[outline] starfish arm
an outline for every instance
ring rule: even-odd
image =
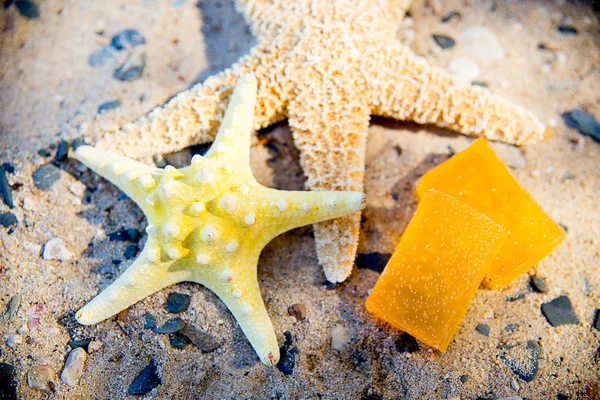
[[[146,165],[117,154],[90,146],[79,146],[75,152],[75,157],[91,169],[114,184],[138,204],[146,214],[152,211],[145,199],[156,184],[156,180],[160,177],[162,170],[152,167]]]
[[[86,325],[97,323],[109,318],[154,293],[172,284],[185,280],[186,276],[185,270],[175,273],[168,272],[168,267],[173,262],[161,263],[152,263],[148,261],[149,256],[148,252],[155,244],[150,239],[144,250],[128,269],[123,272],[119,278],[76,313],[76,318],[79,323]]]
[[[321,81],[316,77],[312,76],[306,79],[315,80],[315,86],[302,89],[295,101],[290,103],[289,114],[289,122],[293,132],[294,142],[300,153],[300,162],[307,178],[306,187],[311,190],[343,190],[362,191],[364,180],[366,141],[369,118],[369,109],[365,97],[359,94],[348,90],[356,85],[351,82],[338,82]],[[360,225],[360,213],[356,212],[340,218],[315,225],[315,238],[319,262],[323,265],[326,277],[330,282],[341,282],[351,274],[357,248]],[[344,98],[348,101],[338,101]]]
[[[471,136],[483,136],[489,139],[516,144],[523,144],[543,140],[550,132],[534,115],[511,103],[491,94],[487,89],[464,83],[439,68],[428,65],[425,59],[416,55],[404,45],[396,45],[373,52],[371,57],[365,57],[372,113],[376,115],[403,120],[412,120],[421,124],[432,124]]]
[[[195,144],[212,142],[225,111],[227,103],[238,79],[246,73],[254,73],[259,80],[258,95],[254,128],[259,129],[285,118],[286,106],[286,90],[283,84],[275,79],[279,70],[275,67],[281,64],[278,52],[270,51],[271,43],[257,45],[248,55],[243,57],[230,68],[210,77],[206,81],[178,94],[164,105],[156,108],[146,115],[119,128],[107,128],[108,124],[95,123],[90,125],[90,130],[98,138],[97,147],[115,150],[137,159],[157,154],[170,153]]]

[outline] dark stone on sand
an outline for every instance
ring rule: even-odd
[[[412,353],[418,351],[419,347],[418,343],[414,337],[407,333],[401,333],[395,343],[395,347],[398,352],[405,353]]]
[[[221,343],[213,336],[209,333],[201,329],[187,323],[180,332],[181,334],[185,336],[198,348],[202,351],[207,353],[212,352],[221,347]]]
[[[9,184],[6,175],[6,171],[4,167],[0,167],[0,194],[2,195],[4,203],[10,208],[14,208],[12,193],[12,188]]]
[[[281,354],[279,362],[277,364],[277,368],[285,375],[292,375],[295,365],[296,355],[300,352],[297,347],[294,347],[290,349],[285,348],[281,348],[280,351]]]
[[[134,228],[129,228],[114,232],[108,235],[110,241],[130,241],[136,243],[140,240],[140,231]]]
[[[16,0],[15,4],[20,14],[28,19],[38,19],[40,16],[40,12],[38,6],[34,3],[30,1],[24,0]]]
[[[127,246],[124,252],[124,255],[125,259],[129,260],[135,258],[135,257],[138,253],[138,246],[133,244]]]
[[[324,283],[326,291],[327,290],[332,290],[336,289],[339,285],[339,283],[331,282],[326,280]]]
[[[592,327],[599,331],[600,331],[600,309],[597,309],[595,315],[595,319],[592,325]]]
[[[5,363],[0,363],[0,399],[5,400],[17,400],[17,386],[15,369],[12,365]]]
[[[381,273],[384,269],[388,262],[392,254],[386,253],[380,253],[375,252],[371,253],[366,253],[357,255],[356,264],[358,269],[369,269]]]
[[[210,148],[212,143],[207,143],[203,144],[196,145],[189,147],[189,149],[192,157],[197,154],[203,156],[207,153]]]
[[[461,18],[461,14],[457,11],[451,11],[442,16],[441,21],[442,23],[446,23],[454,19],[459,19]]]
[[[73,150],[77,150],[77,148],[83,145],[87,145],[85,138],[77,138],[73,140],[71,145],[73,149]]]
[[[542,314],[544,315],[550,324],[554,327],[567,324],[577,324],[579,321],[572,307],[571,300],[565,295],[558,297],[547,303],[543,303],[541,307]]]
[[[290,316],[294,316],[298,322],[301,322],[305,320],[306,316],[306,308],[304,304],[300,303],[295,303],[288,308],[288,313]]]
[[[149,364],[138,374],[131,384],[128,389],[128,393],[131,395],[144,395],[148,393],[153,389],[157,387],[162,383],[160,375],[155,360],[151,359]]]
[[[59,143],[55,157],[55,161],[58,162],[62,162],[66,160],[68,155],[69,147],[69,143],[64,140]]]
[[[460,380],[462,383],[466,383],[468,380],[468,375],[465,374],[460,376]]]
[[[121,104],[120,100],[112,100],[114,101],[109,101],[101,104],[98,108],[97,110],[98,114],[101,114],[106,111],[114,109],[120,106]]]
[[[6,172],[11,173],[11,174],[15,172],[15,168],[10,163],[6,162],[1,165],[1,169],[2,167]]]
[[[476,326],[476,330],[482,335],[488,337],[491,331],[489,325],[485,324],[479,324]]]
[[[139,46],[145,44],[146,40],[144,36],[138,31],[134,29],[126,29],[121,31],[112,37],[110,45],[117,50],[122,50],[131,48]]]
[[[439,34],[434,34],[433,37],[434,41],[444,50],[454,47],[456,43],[456,41],[452,38],[448,36]]]
[[[144,328],[147,329],[151,329],[155,327],[156,327],[156,322],[155,317],[150,314],[145,314],[144,317]]]
[[[190,341],[187,337],[179,333],[177,333],[169,335],[169,341],[172,347],[179,349],[183,349]]]
[[[145,67],[146,59],[145,53],[138,54],[136,53],[130,55],[121,66],[116,69],[113,74],[114,78],[121,81],[133,81],[139,79],[142,75],[143,71]]]
[[[178,332],[183,329],[186,325],[182,319],[178,318],[173,318],[168,320],[167,320],[165,324],[160,327],[153,328],[153,332],[161,334],[169,334]]]
[[[92,340],[86,339],[74,339],[69,342],[69,346],[73,349],[80,347],[87,351],[88,350],[88,346],[91,341]]]
[[[118,259],[115,259],[111,260],[112,264],[116,265],[120,265],[122,262],[123,261]]]
[[[45,149],[39,149],[38,152],[39,155],[43,157],[49,157],[51,155],[50,152]]]
[[[176,293],[178,292],[173,292],[169,294],[166,305],[167,310],[171,313],[180,313],[184,311],[189,307],[190,301],[190,296],[186,294]]]
[[[514,296],[508,297],[506,300],[509,302],[513,302],[524,299],[526,295],[524,294],[526,293],[520,293]]]
[[[9,212],[5,212],[7,213],[0,213],[0,225],[5,227],[9,227],[13,225],[16,225],[18,221],[15,215]]]
[[[562,114],[562,118],[566,125],[572,128],[576,129],[582,134],[586,135],[590,137],[595,141],[600,142],[600,123],[590,114],[584,111],[577,109]]]
[[[546,293],[548,292],[548,288],[545,280],[537,275],[533,275],[530,280],[530,284],[533,290],[534,290],[539,293]]]
[[[57,167],[50,163],[49,164],[45,164],[39,167],[33,172],[32,177],[35,185],[38,189],[45,190],[51,187],[54,183],[60,179],[60,171]]]
[[[568,233],[569,229],[564,223],[560,222],[557,224],[562,228],[565,233]]]
[[[113,56],[114,49],[110,46],[106,46],[96,50],[89,56],[88,60],[88,64],[93,67],[100,65],[102,65],[109,59]]]
[[[537,373],[539,365],[539,361],[541,356],[541,350],[539,344],[536,342],[531,340],[524,343],[511,346],[505,346],[501,347],[502,351],[498,357],[512,370],[512,372],[521,379],[527,382],[531,382],[535,377]]]
[[[569,35],[576,35],[579,33],[577,28],[574,27],[574,26],[563,24],[557,26],[557,31],[562,34]]]

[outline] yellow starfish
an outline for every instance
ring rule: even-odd
[[[363,190],[366,141],[370,114],[436,125],[470,135],[519,144],[544,139],[546,128],[536,117],[518,107],[491,95],[486,89],[462,83],[442,70],[431,66],[393,38],[409,4],[410,0],[237,0],[238,4],[259,44],[232,67],[181,93],[168,102],[133,123],[111,130],[103,123],[105,137],[97,145],[119,150],[135,158],[175,151],[193,144],[211,141],[222,117],[226,102],[235,83],[242,74],[253,71],[258,80],[258,102],[254,128],[259,129],[288,117],[307,182],[307,188],[313,190]],[[329,281],[341,282],[351,273],[358,240],[360,213],[315,225],[315,235],[319,260]]]
[[[151,294],[175,283],[189,281],[200,283],[216,293],[231,311],[262,361],[266,364],[275,364],[279,359],[279,349],[272,325],[261,297],[257,279],[257,262],[263,247],[275,237],[288,230],[360,210],[365,202],[364,194],[357,192],[303,192],[281,191],[264,187],[255,180],[250,170],[249,153],[256,98],[256,79],[251,75],[245,75],[240,80],[233,93],[226,113],[214,143],[205,158],[197,155],[192,159],[192,165],[178,170],[170,165],[162,169],[145,165],[125,157],[89,146],[79,146],[75,154],[77,158],[97,173],[114,183],[139,205],[148,219],[148,240],[141,254],[118,279],[76,314],[77,321],[86,325],[105,320]]]

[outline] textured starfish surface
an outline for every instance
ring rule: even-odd
[[[200,283],[216,293],[231,311],[262,361],[266,364],[275,364],[279,359],[279,350],[275,334],[261,297],[257,279],[257,264],[260,253],[266,244],[281,233],[297,227],[322,221],[360,210],[364,204],[364,195],[359,192],[303,192],[281,191],[264,187],[255,180],[250,170],[249,159],[250,143],[256,99],[256,79],[251,75],[245,75],[240,80],[232,96],[224,118],[214,143],[205,157],[195,155],[190,166],[180,169],[168,166],[163,169],[148,166],[123,156],[89,146],[79,146],[76,151],[76,157],[90,168],[116,185],[139,205],[148,219],[148,240],[141,254],[119,278],[76,314],[77,320],[83,324],[93,324],[106,319],[153,293],[178,282],[189,281]]]
[[[434,67],[393,38],[409,4],[409,0],[238,0],[237,5],[247,20],[259,44],[231,67],[171,99],[168,103],[134,122],[119,128],[109,128],[105,123],[98,146],[117,149],[134,158],[175,151],[193,144],[212,141],[222,118],[226,102],[239,76],[250,71],[258,78],[258,103],[254,123],[256,130],[288,117],[307,181],[307,188],[313,190],[363,190],[367,130],[371,114],[448,128],[467,135],[520,144],[536,141],[546,137],[546,128],[535,116],[518,107],[492,95],[485,89],[460,82],[439,68]],[[358,241],[360,213],[315,225],[315,235],[318,255],[328,281],[342,282],[351,272]]]

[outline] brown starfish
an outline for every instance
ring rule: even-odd
[[[116,149],[134,158],[175,151],[194,144],[213,141],[235,83],[242,74],[252,72],[258,79],[258,95],[254,127],[258,129],[288,118],[307,180],[307,189],[363,191],[366,140],[370,116],[374,115],[440,126],[468,135],[521,144],[545,138],[546,127],[531,114],[518,107],[491,95],[487,90],[460,82],[441,69],[428,65],[426,61],[392,38],[410,2],[406,0],[238,0],[238,5],[259,43],[232,67],[179,94],[163,106],[107,135],[97,144],[102,147]],[[360,217],[358,213],[315,225],[315,235],[319,260],[329,281],[341,282],[351,273],[358,240]]]

